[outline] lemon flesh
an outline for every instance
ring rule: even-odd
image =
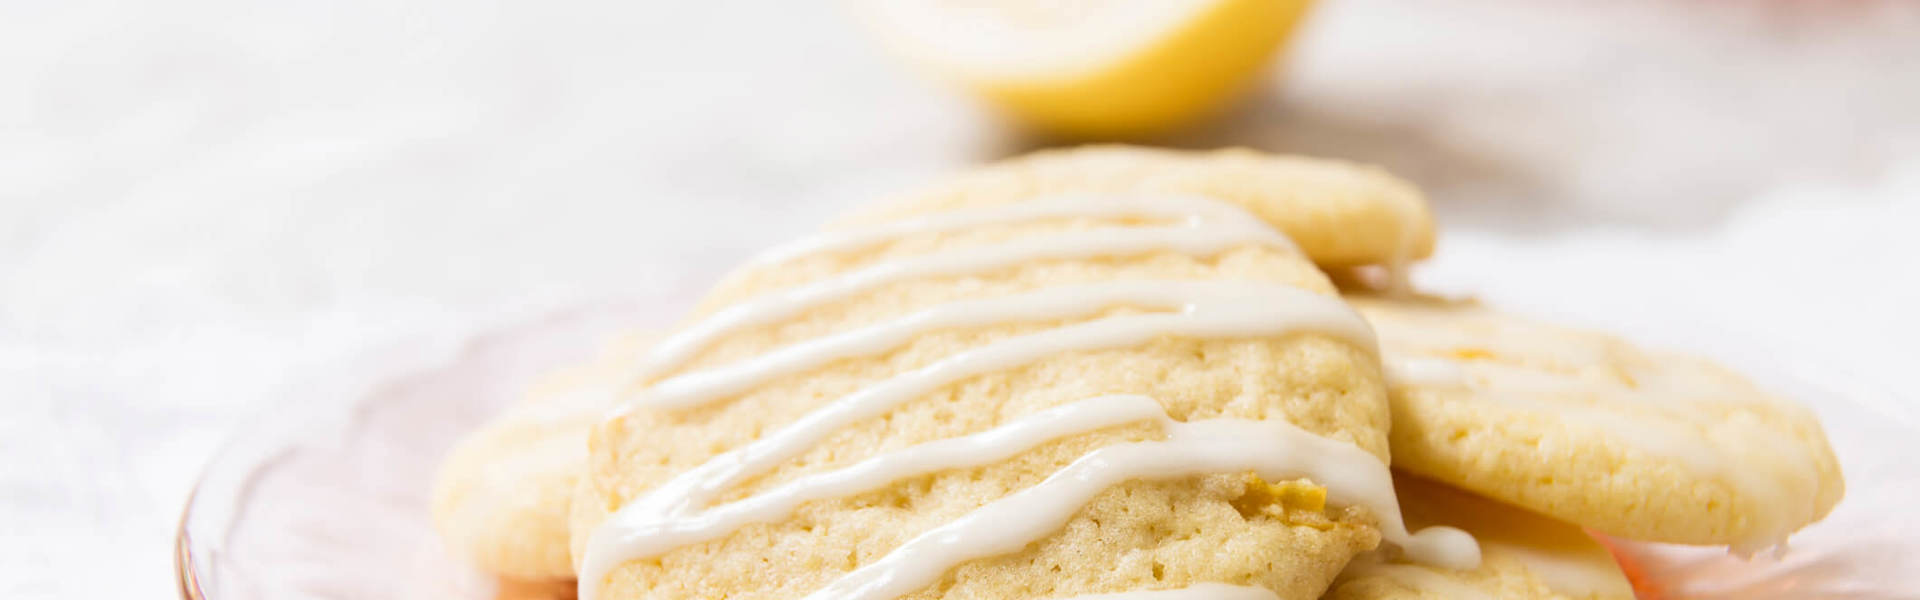
[[[944,78],[955,81],[1017,119],[1052,133],[1089,138],[1133,137],[1167,131],[1217,111],[1253,81],[1291,33],[1310,0],[1084,0],[1077,2],[1000,2],[949,0],[867,0],[855,3],[862,17],[893,49]]]

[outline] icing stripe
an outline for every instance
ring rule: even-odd
[[[895,481],[960,468],[974,468],[1002,462],[1048,442],[1124,424],[1161,420],[1165,417],[1158,403],[1145,396],[1103,396],[1042,411],[985,432],[925,443],[872,458],[838,470],[806,476],[742,500],[703,511],[684,503],[637,504],[635,510],[622,510],[612,530],[620,537],[613,539],[592,538],[590,547],[618,546],[619,552],[600,555],[625,561],[656,556],[676,548],[722,537],[750,523],[771,523],[786,517],[802,503],[849,496],[883,487]],[[588,570],[597,572],[607,565],[592,563]]]
[[[952,302],[875,325],[790,345],[734,364],[688,373],[659,381],[633,400],[635,405],[671,409],[688,408],[746,392],[772,379],[806,371],[846,358],[873,355],[900,347],[919,335],[936,330],[1080,317],[1122,305],[1187,312],[1197,310],[1199,304],[1223,305],[1245,296],[1265,296],[1277,299],[1292,298],[1309,293],[1290,286],[1220,281],[1119,281],[1058,287],[990,299]],[[1372,353],[1375,349],[1371,328],[1357,314],[1328,302],[1315,302],[1321,306],[1301,329],[1332,335]]]
[[[1273,229],[1243,222],[1202,219],[1175,226],[1141,227],[1065,232],[1036,238],[1015,240],[979,248],[969,248],[883,262],[825,279],[756,297],[717,311],[706,319],[662,341],[652,351],[635,379],[650,378],[679,366],[723,336],[743,328],[775,322],[824,304],[892,283],[926,277],[978,273],[1037,260],[1089,258],[1132,255],[1156,251],[1171,251],[1194,255],[1210,255],[1239,245],[1258,244],[1288,248],[1293,244]]]
[[[1450,568],[1473,568],[1479,562],[1479,549],[1471,536],[1450,527],[1432,527],[1410,536],[1403,527],[1388,468],[1377,458],[1351,444],[1324,438],[1283,422],[1224,419],[1186,423],[1168,422],[1168,440],[1111,445],[1095,450],[1036,485],[1003,498],[915,537],[878,561],[861,567],[807,596],[806,600],[890,600],[932,584],[950,569],[966,561],[1014,552],[1058,530],[1101,491],[1130,480],[1160,480],[1211,473],[1254,472],[1271,482],[1304,477],[1324,485],[1335,504],[1367,506],[1380,518],[1383,536],[1396,543],[1413,559]]]
[[[1261,229],[1270,228],[1264,221],[1235,204],[1200,196],[1129,194],[1073,194],[989,206],[964,208],[928,215],[916,216],[855,229],[822,232],[769,249],[750,259],[748,265],[766,267],[812,254],[850,251],[914,235],[955,231],[984,226],[1073,217],[1179,219],[1194,225],[1214,221]],[[1289,240],[1287,247],[1298,251]]]

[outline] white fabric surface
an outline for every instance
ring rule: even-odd
[[[228,429],[252,411],[273,410],[277,391],[394,339],[463,334],[507,316],[604,297],[649,295],[675,306],[741,254],[868,196],[942,170],[1037,146],[875,53],[841,15],[813,3],[521,3],[438,0],[266,3],[208,0],[153,2],[0,2],[0,190],[0,535],[0,597],[165,597],[172,594],[169,535],[194,475]],[[1449,227],[1441,255],[1418,275],[1421,282],[1659,339],[1679,321],[1726,334],[1671,344],[1763,348],[1781,359],[1834,365],[1901,392],[1916,353],[1920,200],[1920,10],[1907,3],[1623,2],[1593,6],[1490,0],[1419,3],[1337,0],[1321,7],[1279,77],[1224,121],[1167,141],[1192,147],[1237,144],[1379,161],[1427,186]]]

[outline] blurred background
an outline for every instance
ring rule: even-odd
[[[379,369],[355,358],[411,339],[452,339],[578,304],[638,296],[670,311],[754,248],[807,229],[839,210],[967,165],[1071,141],[1090,131],[1176,147],[1244,146],[1377,162],[1426,189],[1445,229],[1440,252],[1415,281],[1671,343],[1734,346],[1830,365],[1898,390],[1919,355],[1920,266],[1920,3],[1867,1],[1717,1],[1327,0],[1311,7],[1297,27],[1254,31],[1287,38],[1283,52],[1183,48],[1182,68],[1245,60],[1249,83],[1229,79],[1195,117],[1060,124],[1102,105],[1079,96],[1012,102],[996,71],[930,58],[912,19],[859,3],[743,2],[212,1],[133,2],[0,0],[0,354],[0,597],[171,596],[170,535],[193,479],[228,431],[252,414],[284,409],[287,388]],[[1116,57],[1168,40],[1098,31],[1078,39],[1123,40]],[[1056,13],[1119,11],[1116,1],[1043,4]],[[1721,335],[1678,341],[1668,323]],[[1056,56],[983,57],[1020,64]]]

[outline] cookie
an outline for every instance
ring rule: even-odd
[[[1259,214],[1207,196],[1145,192],[1094,196],[1049,195],[991,203],[935,203],[772,251],[726,279],[684,326],[659,344],[637,370],[623,411],[596,426],[571,517],[583,598],[1041,598],[1226,584],[1269,589],[1282,598],[1315,598],[1352,556],[1388,538],[1433,562],[1461,562],[1461,537],[1439,529],[1411,536],[1401,526],[1386,470],[1387,399],[1367,325],[1339,301],[1329,281]],[[1133,168],[1088,166],[1087,182],[1126,176]],[[1130,156],[1131,152],[1058,155],[1059,160]]]
[[[1377,167],[1329,159],[1269,154],[1243,149],[1184,151],[1113,145],[1096,145],[1070,149],[1043,151],[982,167],[926,191],[858,215],[849,222],[858,223],[919,212],[1020,201],[1047,194],[1148,192],[1202,195],[1229,201],[1246,208],[1293,238],[1312,261],[1327,268],[1404,263],[1430,255],[1435,241],[1434,221],[1419,189]]]
[[[1432,242],[1431,220],[1417,191],[1391,176],[1368,167],[1308,158],[1265,156],[1243,150],[1195,153],[1113,147],[1090,148],[1044,153],[995,165],[956,178],[952,183],[847,221],[842,227],[854,227],[909,213],[944,213],[1045,196],[1166,191],[1211,194],[1250,209],[1267,222],[1289,232],[1313,259],[1338,264],[1407,260],[1427,254]],[[554,505],[567,500],[580,468],[568,444],[583,446],[590,419],[555,420],[515,411],[477,432],[456,451],[440,479],[436,518],[451,545],[487,570],[515,577],[541,579],[571,576],[572,566],[554,550],[566,546],[565,508]],[[557,397],[587,395],[618,388],[617,376],[600,369],[605,381],[583,383]],[[1325,235],[1330,231],[1372,232],[1361,235]],[[634,361],[630,348],[625,361]]]
[[[572,493],[585,466],[587,430],[614,404],[607,391],[638,357],[650,336],[630,335],[615,342],[596,362],[555,373],[537,384],[520,403],[463,438],[449,453],[436,477],[430,507],[435,526],[450,549],[482,570],[536,587],[550,581],[573,579],[568,520]]]
[[[1613,336],[1534,322],[1497,313],[1472,304],[1351,299],[1378,331],[1393,387],[1393,460],[1395,467],[1614,536],[1658,542],[1730,546],[1747,553],[1783,543],[1789,534],[1823,517],[1841,497],[1845,484],[1818,420],[1806,408],[1769,395],[1735,373],[1698,358],[1641,350]]]
[[[1395,484],[1409,526],[1449,525],[1463,529],[1477,537],[1482,551],[1482,565],[1472,570],[1450,570],[1406,562],[1387,551],[1369,552],[1350,563],[1324,598],[1330,600],[1442,600],[1464,598],[1498,598],[1516,600],[1634,600],[1632,585],[1610,553],[1576,526],[1488,500],[1428,480],[1396,473]]]

